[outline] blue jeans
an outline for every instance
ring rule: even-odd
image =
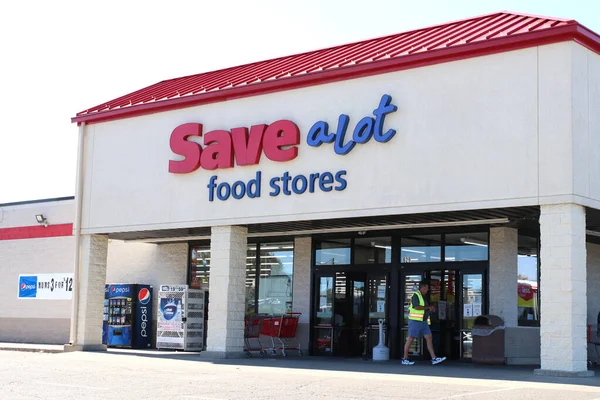
[[[409,320],[408,323],[408,336],[410,337],[417,338],[432,334],[429,325],[425,322],[421,321]]]

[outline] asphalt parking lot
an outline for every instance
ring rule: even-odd
[[[112,351],[101,353],[64,353],[54,354],[8,351],[0,351],[0,400],[40,399],[84,399],[88,400],[145,399],[192,399],[215,400],[246,399],[426,399],[431,400],[454,399],[537,399],[600,399],[600,377],[586,378],[558,378],[534,377],[531,368],[495,367],[448,363],[436,366],[423,363],[410,367],[391,362],[382,364],[357,360],[327,360],[311,358],[256,358],[240,360],[205,360],[197,354],[153,352]]]

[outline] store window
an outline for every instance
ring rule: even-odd
[[[374,238],[356,238],[354,244],[354,264],[376,264],[391,263],[391,257],[392,241],[391,237],[378,237]]]
[[[316,251],[315,256],[315,262],[317,266],[322,265],[349,265],[351,262],[351,239],[333,239],[316,242],[315,246]]]
[[[452,234],[447,234],[445,237],[445,254],[444,258],[446,262],[461,261],[484,261],[488,260],[488,245],[489,241],[487,232],[480,232],[478,233]]]
[[[191,248],[190,279],[190,287],[196,289],[208,289],[210,270],[210,246],[194,246]]]
[[[245,299],[246,305],[245,310],[248,315],[258,312],[279,315],[292,311],[292,294],[294,251],[293,242],[280,242],[274,243],[248,244],[245,269]],[[209,290],[210,264],[210,245],[191,246],[190,275],[190,288]]]
[[[540,316],[539,291],[539,271],[538,240],[536,237],[519,234],[518,243],[518,326],[539,326]]]
[[[246,314],[252,314],[256,312],[256,298],[257,276],[257,245],[255,244],[248,245],[246,261],[246,280],[245,284],[246,290],[245,296],[246,302]]]
[[[282,243],[270,243],[260,244],[259,249],[260,254],[259,261],[258,302],[258,312],[274,315],[281,315],[292,310],[293,257],[293,242],[284,242]]]
[[[441,235],[415,235],[411,236],[406,236],[401,239],[401,263],[407,263],[432,262],[441,262]]]

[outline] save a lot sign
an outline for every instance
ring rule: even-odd
[[[194,122],[178,125],[172,132],[170,138],[170,147],[173,152],[183,158],[178,160],[169,160],[169,172],[175,174],[185,174],[201,169],[212,171],[246,166],[259,165],[262,155],[275,162],[287,162],[296,158],[299,152],[302,134],[297,124],[289,120],[280,120],[267,124],[254,125],[249,128],[241,127],[228,130],[215,130],[203,133],[204,125]],[[298,195],[307,193],[341,191],[346,190],[348,183],[346,170],[332,171],[322,171],[309,174],[292,174],[285,172],[278,176],[264,178],[260,169],[250,181],[220,182],[217,174],[209,177],[207,185],[209,201],[249,198],[259,198],[267,194],[272,197]],[[380,143],[388,143],[396,134],[396,129],[387,129],[385,125],[386,116],[397,111],[390,95],[384,94],[371,114],[350,125],[350,116],[340,113],[335,129],[326,121],[316,121],[304,136],[308,147],[319,147],[323,145],[332,145],[334,153],[342,156],[347,155],[358,146],[373,140]],[[197,141],[203,136],[203,146]]]

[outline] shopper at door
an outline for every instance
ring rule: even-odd
[[[402,361],[402,365],[411,365],[415,364],[408,358],[410,347],[415,338],[424,337],[426,341],[428,350],[432,358],[432,365],[438,364],[446,360],[446,357],[437,357],[433,348],[432,335],[429,325],[431,324],[430,317],[430,313],[436,310],[434,306],[430,306],[425,297],[429,291],[429,283],[425,281],[420,281],[418,290],[413,295],[410,302],[409,307],[408,336],[404,350],[404,355]]]

